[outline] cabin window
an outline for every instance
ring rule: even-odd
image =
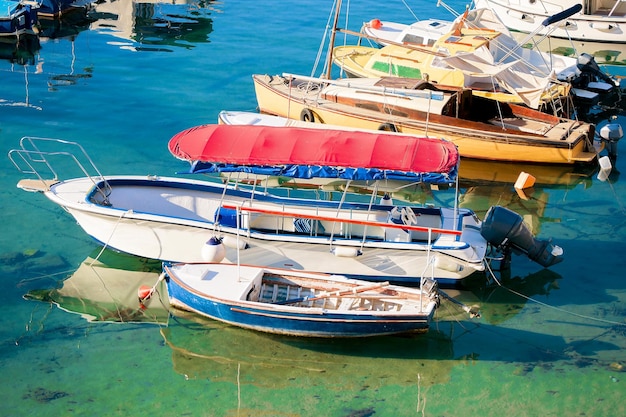
[[[403,43],[408,43],[419,44],[421,45],[425,43],[423,37],[410,34],[407,34],[402,40]]]

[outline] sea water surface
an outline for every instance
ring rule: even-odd
[[[101,250],[63,210],[42,196],[15,188],[22,176],[6,157],[0,159],[2,226],[0,237],[0,382],[0,415],[7,416],[481,416],[626,416],[626,278],[625,273],[626,214],[621,141],[609,180],[599,181],[596,167],[543,167],[463,161],[460,204],[483,216],[490,205],[499,204],[518,211],[540,238],[552,238],[565,252],[565,261],[548,269],[514,254],[510,271],[497,273],[497,281],[481,275],[466,289],[449,292],[461,301],[480,308],[481,318],[471,319],[454,305],[444,302],[428,334],[356,340],[314,340],[272,336],[235,328],[187,314],[169,315],[162,290],[140,311],[136,298],[138,285],[156,283],[160,263]],[[198,124],[215,123],[219,110],[256,110],[252,73],[311,75],[331,14],[332,2],[307,0],[287,2],[229,0],[150,3],[105,0],[97,5],[90,21],[65,21],[48,24],[33,55],[4,48],[0,65],[0,143],[5,154],[24,136],[53,137],[81,143],[103,174],[174,175],[186,167],[167,152],[166,143],[175,133]],[[404,2],[350,1],[350,18],[340,25],[358,31],[362,22],[377,18],[407,23],[431,17],[450,19],[451,15],[434,1],[412,2],[416,17],[407,12]],[[408,189],[393,198],[453,205],[453,192]],[[521,196],[512,186],[521,170],[536,176],[537,184]],[[600,125],[606,124],[610,112],[596,116]],[[449,4],[459,12],[466,4],[456,0]],[[624,113],[617,111],[617,121],[626,127]]]

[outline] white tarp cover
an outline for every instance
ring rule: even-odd
[[[482,47],[473,52],[458,54],[454,56],[442,58],[447,64],[469,75],[492,77],[499,85],[510,93],[516,95],[528,106],[535,109],[539,107],[541,102],[541,97],[553,78],[553,75],[546,77],[537,77],[530,74],[528,70],[527,65],[520,61],[514,61],[504,64],[495,64],[490,51],[486,47]]]

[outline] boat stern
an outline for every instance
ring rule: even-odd
[[[502,206],[493,206],[488,210],[480,232],[485,239],[492,245],[500,250],[505,254],[511,251],[527,255],[532,260],[547,268],[562,261],[563,259],[563,252],[562,248],[552,243],[552,239],[539,239],[534,236],[519,214]]]

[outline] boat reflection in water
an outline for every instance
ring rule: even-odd
[[[543,222],[561,222],[558,218],[545,217],[545,212],[550,196],[549,191],[555,189],[569,189],[581,185],[586,188],[590,187],[592,183],[592,177],[598,168],[595,164],[590,164],[578,166],[569,166],[514,164],[480,161],[468,159],[461,160],[459,172],[460,185],[463,190],[460,197],[459,206],[473,209],[482,219],[491,205],[501,205],[518,213],[530,228],[531,232],[537,235]],[[528,173],[535,178],[534,186],[524,189],[518,189],[513,186],[522,172]]]
[[[137,51],[169,51],[165,46],[192,48],[197,43],[204,43],[209,42],[209,35],[213,29],[213,20],[209,17],[216,8],[217,3],[213,1],[202,1],[194,0],[169,2],[161,1],[113,1],[109,0],[96,4],[94,10],[90,15],[94,20],[90,29],[108,33],[124,40],[132,41],[132,43],[125,42],[115,43],[122,48]]]
[[[420,335],[400,335],[368,338],[366,343],[355,343],[355,339],[331,339],[297,338],[250,331],[200,317],[192,313],[175,310],[169,326],[160,328],[166,344],[171,349],[174,370],[188,379],[209,379],[213,381],[235,381],[238,376],[239,383],[272,388],[292,388],[300,384],[316,384],[348,390],[369,390],[391,385],[406,386],[427,386],[448,382],[453,368],[470,360],[513,362],[521,361],[525,368],[532,369],[538,357],[543,361],[552,361],[564,358],[567,344],[563,338],[521,329],[511,329],[497,326],[512,318],[524,309],[527,299],[514,294],[508,288],[527,296],[544,295],[557,288],[558,274],[546,269],[523,278],[516,277],[502,281],[506,287],[483,286],[467,291],[449,290],[449,294],[459,301],[480,306],[482,320],[468,320],[467,314],[457,304],[444,299],[428,332]],[[507,348],[509,344],[520,342],[532,340],[535,345],[545,347],[545,352],[531,348],[521,354],[519,350]]]
[[[0,41],[0,59],[8,61],[10,64],[8,72],[15,74],[4,74],[3,82],[10,82],[8,78],[18,77],[19,82],[24,82],[24,91],[25,95],[22,102],[22,97],[16,97],[6,96],[4,91],[0,97],[0,107],[4,106],[17,107],[25,107],[37,110],[42,110],[42,108],[32,103],[29,92],[29,68],[35,65],[41,47],[39,39],[36,35],[22,35],[19,39],[7,40],[7,39]]]
[[[41,48],[39,37],[36,35],[27,35],[25,34],[16,39],[0,39],[0,59],[9,61],[10,63],[17,64],[22,66],[35,64],[37,54]]]
[[[166,324],[168,319],[168,307],[157,297],[144,301],[142,308],[138,300],[138,289],[142,286],[152,287],[157,283],[161,270],[161,262],[127,255],[111,251],[98,249],[82,262],[78,269],[68,278],[62,282],[62,288],[30,290],[24,297],[28,299],[54,303],[66,311],[79,314],[88,321],[99,322],[125,322],[130,323],[145,322],[159,324]],[[167,302],[165,285],[160,285],[155,290],[164,297],[160,297]]]
[[[562,338],[519,329],[510,329],[496,326],[511,318],[523,309],[525,300],[501,288],[482,286],[469,291],[451,292],[458,300],[479,305],[483,313],[481,320],[469,320],[458,304],[445,300],[437,311],[432,327],[427,333],[418,335],[410,334],[368,338],[366,343],[355,343],[354,339],[331,339],[299,338],[261,333],[232,326],[180,310],[168,311],[167,291],[161,280],[153,297],[145,302],[145,308],[140,308],[137,289],[143,286],[153,286],[159,279],[161,263],[111,251],[98,249],[93,252],[63,284],[61,288],[29,291],[25,298],[55,304],[65,311],[77,314],[91,322],[142,323],[157,324],[166,349],[171,350],[173,370],[186,379],[203,379],[273,389],[318,385],[337,390],[373,390],[392,385],[402,387],[424,387],[449,382],[453,368],[470,360],[523,361],[525,369],[531,369],[538,356],[536,350],[530,349],[522,356],[514,349],[507,349],[506,344],[531,339],[551,350],[550,356],[540,355],[542,362],[561,359],[568,345]],[[553,280],[559,277],[547,269],[522,279],[516,278],[503,283],[528,296],[545,293],[555,287]],[[500,343],[484,343],[496,337]]]
[[[597,163],[566,166],[544,164],[530,164],[512,163],[493,161],[487,161],[464,158],[461,161],[459,169],[459,176],[462,182],[461,186],[474,185],[489,185],[495,183],[503,183],[513,185],[521,172],[528,172],[536,178],[535,185],[552,188],[557,187],[571,187],[585,181],[591,177],[597,168]]]
[[[538,296],[543,298],[559,288],[559,280],[563,277],[550,269],[542,269],[525,277],[511,276],[510,270],[499,271],[498,281],[481,279],[477,279],[463,290],[447,290],[448,295],[458,301],[471,306],[475,309],[480,311],[483,322],[493,325],[501,324],[511,319],[523,310],[530,300]],[[454,319],[465,320],[461,313],[455,313],[445,318],[449,320]]]
[[[45,19],[40,22],[40,30],[39,35],[42,40],[52,39],[58,39],[76,36],[82,32],[89,29],[89,26],[93,21],[89,14],[90,7],[73,9],[72,13],[64,14],[53,19]]]
[[[234,327],[198,316],[194,314],[176,310],[169,326],[161,329],[166,345],[171,348],[174,370],[188,379],[209,379],[213,381],[232,381],[239,373],[240,383],[277,389],[290,387],[303,381],[348,390],[357,390],[364,387],[374,389],[388,385],[417,383],[419,377],[423,386],[449,381],[454,355],[451,338],[440,331],[432,330],[422,335],[402,335],[367,338],[367,343],[360,343],[352,339],[332,339],[298,338],[261,333]],[[434,359],[427,369],[414,359]]]

